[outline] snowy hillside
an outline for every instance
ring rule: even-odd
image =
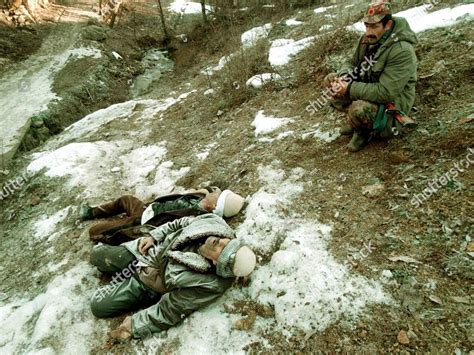
[[[408,231],[421,235],[425,228],[415,224],[420,212],[400,212],[409,206],[407,187],[413,185],[416,156],[393,167],[381,145],[354,159],[343,150],[336,115],[327,111],[318,118],[308,117],[304,107],[320,92],[319,83],[308,89],[314,96],[302,98],[294,87],[299,58],[319,39],[334,32],[333,16],[353,7],[345,4],[308,9],[304,16],[297,11],[279,20],[250,28],[240,34],[241,48],[219,54],[216,59],[202,61],[200,68],[169,92],[149,95],[110,106],[87,115],[31,152],[18,155],[8,178],[26,176],[25,185],[15,189],[2,201],[2,285],[0,289],[0,354],[146,353],[209,354],[286,351],[294,352],[327,351],[353,350],[382,351],[397,343],[398,330],[406,329],[416,352],[433,350],[422,337],[430,332],[414,321],[432,316],[448,303],[448,297],[466,297],[469,280],[463,279],[438,302],[436,287],[448,291],[451,280],[430,264],[434,256],[406,254],[413,243]],[[145,200],[218,181],[246,196],[246,207],[239,217],[229,222],[239,237],[258,253],[258,265],[247,284],[234,285],[218,302],[189,316],[182,324],[146,340],[117,345],[107,343],[107,332],[121,323],[116,320],[97,320],[89,310],[89,300],[100,283],[99,274],[88,262],[91,246],[86,230],[94,223],[76,221],[80,202],[101,203],[129,193]],[[71,55],[101,58],[100,48],[64,48],[52,58],[46,58],[37,72],[19,71],[6,75],[0,89],[9,105],[2,105],[2,137],[8,146],[21,122],[15,118],[39,114],[55,96],[51,90],[53,74],[61,69]],[[241,51],[263,42],[269,50],[265,55],[272,70],[242,79],[256,94],[254,100],[233,109],[220,108],[216,117],[195,118],[192,114],[210,107],[219,87],[209,87],[207,81],[222,74]],[[394,16],[404,16],[418,35],[429,36],[431,31],[472,26],[474,3],[436,9],[426,5],[403,10]],[[201,13],[201,4],[177,0],[167,9],[180,18]],[[446,342],[446,348],[464,354],[472,350],[471,337],[460,331]],[[32,82],[28,92],[35,100],[8,93],[16,80],[28,76]],[[469,233],[448,231],[455,219],[438,231],[429,221],[430,231],[470,244]],[[411,292],[416,289],[433,307],[411,312],[410,307],[419,305]],[[419,163],[419,175],[432,175],[429,160]],[[472,220],[463,210],[458,215],[460,231]],[[345,27],[351,31],[364,31],[364,24],[357,22]],[[466,170],[464,184],[472,184],[472,170]],[[317,34],[311,31],[312,20],[321,24]],[[271,85],[284,85],[282,91],[271,93]],[[403,180],[390,183],[396,174],[405,174]],[[432,204],[427,218],[437,219]],[[464,145],[453,159],[466,155]],[[379,337],[371,343],[369,329]],[[474,41],[471,31],[462,41]],[[423,136],[436,140],[431,130]],[[472,106],[472,94],[464,100]],[[455,310],[443,317],[454,318]],[[290,105],[300,99],[298,109]],[[398,323],[385,325],[393,317]],[[421,279],[404,282],[410,277]]]

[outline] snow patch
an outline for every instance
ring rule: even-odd
[[[309,137],[313,137],[323,141],[327,143],[329,143],[335,140],[339,137],[340,137],[340,129],[338,128],[332,130],[326,131],[321,130],[321,129],[318,125],[312,128],[316,128],[315,129],[309,132],[302,134],[302,139],[306,139]]]
[[[315,37],[311,35],[311,37],[304,38],[298,41],[291,39],[278,39],[273,41],[269,52],[269,60],[270,64],[274,67],[281,66],[288,64],[293,57],[306,48],[311,44]]]
[[[326,12],[328,10],[336,7],[336,5],[331,5],[333,6],[325,7],[321,7],[314,10],[314,13],[318,14]]]
[[[217,143],[213,142],[215,143],[211,143],[205,146],[204,150],[201,152],[196,154],[196,157],[201,161],[206,159],[210,153],[217,145]]]
[[[2,332],[0,332],[0,353],[4,354],[21,353],[68,353],[72,354],[77,352],[88,353],[92,347],[91,339],[95,338],[97,334],[102,332],[94,326],[97,324],[90,311],[89,302],[91,290],[96,286],[97,282],[83,282],[93,271],[92,267],[84,263],[80,263],[70,270],[51,281],[45,293],[40,294],[31,300],[25,299],[17,300],[0,307],[0,321],[2,325]]]
[[[289,19],[285,21],[285,25],[288,26],[298,26],[303,24],[304,22],[296,20],[297,19]]]
[[[330,226],[297,219],[287,219],[282,221],[285,225],[286,238],[280,246],[280,250],[273,254],[270,263],[259,268],[252,277],[252,282],[250,286],[250,296],[263,304],[274,305],[276,322],[281,326],[288,325],[302,330],[308,335],[318,331],[322,331],[342,317],[352,319],[362,312],[367,305],[373,303],[386,303],[387,299],[380,284],[360,276],[351,275],[347,266],[338,262],[329,252],[328,245],[331,234]]]
[[[237,230],[237,236],[242,239],[254,249],[264,254],[272,253],[281,241],[280,249],[274,253],[270,263],[259,268],[253,274],[249,292],[250,298],[274,306],[276,319],[279,326],[283,327],[288,325],[303,330],[308,333],[316,330],[321,331],[345,315],[357,316],[367,304],[387,302],[381,286],[360,276],[352,276],[345,265],[337,262],[328,252],[328,245],[331,235],[331,226],[304,220],[292,213],[284,212],[290,210],[290,204],[301,196],[304,190],[303,184],[299,182],[305,174],[302,168],[293,169],[287,178],[283,170],[270,167],[259,167],[258,171],[263,187],[252,197],[247,208],[245,221]]]
[[[263,74],[259,74],[254,76],[247,81],[246,84],[249,87],[253,87],[258,89],[270,82],[280,81],[282,78],[279,74],[273,73],[265,73]]]
[[[265,25],[253,28],[245,32],[241,35],[241,41],[243,45],[244,48],[249,48],[256,44],[260,39],[262,39],[267,38],[273,26],[270,22]]]
[[[457,6],[453,8],[445,8],[431,13],[428,11],[432,6],[428,4],[408,9],[395,14],[396,17],[404,17],[408,22],[411,28],[416,34],[424,31],[441,27],[448,27],[454,25],[466,16],[470,18],[474,17],[474,4],[469,4]],[[348,28],[362,32],[366,30],[363,22],[358,22]]]
[[[215,92],[215,90],[211,88],[209,89],[206,90],[206,92],[205,90],[203,94],[206,96],[209,96],[214,94]]]
[[[230,55],[224,56],[220,59],[217,66],[213,67],[208,67],[201,71],[202,74],[205,75],[212,76],[214,73],[219,71],[223,69],[226,64],[235,56],[239,53],[231,53]]]
[[[133,191],[139,198],[148,199],[154,194],[164,194],[170,191],[177,180],[189,171],[189,168],[173,169],[173,162],[163,161],[167,151],[164,146],[164,142],[157,145],[144,146],[134,149],[132,141],[118,141],[112,142],[99,141],[83,143],[71,143],[56,150],[33,154],[34,160],[28,166],[28,171],[36,172],[46,168],[45,175],[49,177],[68,177],[67,188],[80,187],[83,191],[82,195],[86,197],[95,197],[102,196],[108,191],[111,196],[119,189],[123,191]],[[115,170],[122,173],[113,174],[109,172],[114,168],[120,168]]]
[[[102,127],[115,120],[126,120],[133,114],[137,113],[136,121],[153,119],[158,113],[163,112],[175,104],[185,99],[198,90],[194,90],[181,94],[175,99],[171,97],[159,100],[148,99],[142,100],[132,100],[122,103],[116,104],[94,112],[86,116],[80,120],[66,128],[62,133],[52,140],[46,146],[47,149],[55,148],[65,143],[79,138],[84,139],[97,132]]]
[[[170,12],[176,13],[181,15],[196,14],[201,14],[202,12],[201,4],[199,3],[189,1],[181,0],[175,0],[168,8]],[[208,5],[206,5],[206,10],[210,12],[214,11],[213,10],[213,7]]]
[[[257,114],[253,122],[252,121],[252,126],[255,127],[255,136],[257,137],[258,135],[267,134],[274,131],[280,127],[285,125],[294,121],[292,118],[278,118],[270,116],[265,116],[263,109],[257,113]]]
[[[320,32],[325,31],[327,31],[333,28],[333,25],[328,24],[326,25],[321,26],[319,30]]]
[[[68,216],[71,206],[69,206],[52,215],[34,223],[35,233],[35,237],[39,239],[44,239],[44,238],[53,236],[56,228],[57,224],[61,222]]]
[[[280,140],[290,136],[294,134],[294,131],[290,130],[290,131],[283,132],[278,134],[277,136],[273,138],[267,137],[262,137],[258,139],[259,142],[268,143],[270,143],[276,140]]]

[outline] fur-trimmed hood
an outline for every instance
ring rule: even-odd
[[[235,239],[235,232],[230,228],[222,218],[214,214],[206,214],[195,218],[193,222],[189,226],[185,227],[172,243],[171,248],[173,251],[181,250],[187,246],[202,241],[211,236],[222,238]]]
[[[167,265],[168,259],[201,273],[208,273],[212,270],[212,266],[211,262],[195,252],[189,251],[189,246],[203,243],[208,237],[212,236],[222,238],[235,239],[235,233],[222,218],[214,214],[207,214],[196,217],[185,217],[159,227],[154,230],[150,233],[157,242],[156,247],[152,248],[146,256],[140,254],[138,250],[140,239],[135,240],[124,244],[125,247],[135,255],[142,265],[159,269]]]

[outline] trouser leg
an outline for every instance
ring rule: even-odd
[[[99,241],[94,237],[101,235],[106,235],[107,237],[101,239],[101,241],[110,244],[117,245],[129,240],[137,238],[135,234],[131,228],[140,224],[140,219],[144,209],[144,203],[135,197],[130,195],[126,195],[110,203],[93,208],[93,214],[95,218],[98,218],[114,216],[124,213],[128,216],[127,217],[120,219],[98,223],[90,228],[89,233],[92,241]]]
[[[348,112],[348,124],[356,131],[369,134],[373,128],[373,124],[376,118],[379,106],[379,105],[369,102],[361,100],[353,102],[350,106]]]
[[[349,97],[345,96],[341,97],[332,98],[330,101],[330,105],[335,109],[338,111],[343,112],[347,112],[349,108],[352,103],[352,101]]]
[[[100,288],[95,292],[91,300],[91,310],[94,315],[99,318],[105,318],[118,316],[126,312],[133,311],[140,308],[145,308],[158,301],[160,295],[145,285],[138,279],[133,277],[118,282],[113,281],[108,285]]]
[[[101,272],[111,274],[115,274],[121,272],[124,268],[129,268],[136,259],[134,255],[126,248],[123,246],[98,245],[92,248],[90,259],[91,264],[97,267]]]
[[[109,203],[104,204],[93,208],[93,214],[94,218],[101,218],[115,216],[124,213],[128,216],[134,216],[142,213],[145,205],[142,201],[135,197],[131,195],[125,195]]]

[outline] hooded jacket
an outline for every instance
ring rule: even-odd
[[[417,42],[416,36],[405,19],[401,17],[393,17],[394,25],[391,35],[381,46],[377,51],[373,59],[374,63],[369,68],[365,74],[365,78],[364,82],[356,81],[350,85],[349,93],[351,100],[363,100],[379,104],[386,104],[390,102],[394,102],[397,109],[408,114],[413,106],[415,98],[415,87],[417,79],[417,61],[414,46]],[[346,63],[338,74],[341,75],[351,73],[360,61],[364,59],[368,44],[364,43],[365,34],[360,39],[352,59]]]
[[[210,236],[233,239],[235,235],[233,231],[220,216],[212,214],[207,214],[196,217],[185,217],[158,227],[149,234],[156,240],[155,246],[151,248],[145,256],[139,253],[138,246],[142,238],[123,244],[139,261],[139,265],[158,270],[164,289],[161,298],[158,303],[133,315],[132,320],[132,333],[134,337],[145,337],[159,331],[165,330],[178,323],[194,311],[216,301],[232,284],[235,278],[223,278],[215,274],[214,266],[206,259],[197,253],[198,246]]]

